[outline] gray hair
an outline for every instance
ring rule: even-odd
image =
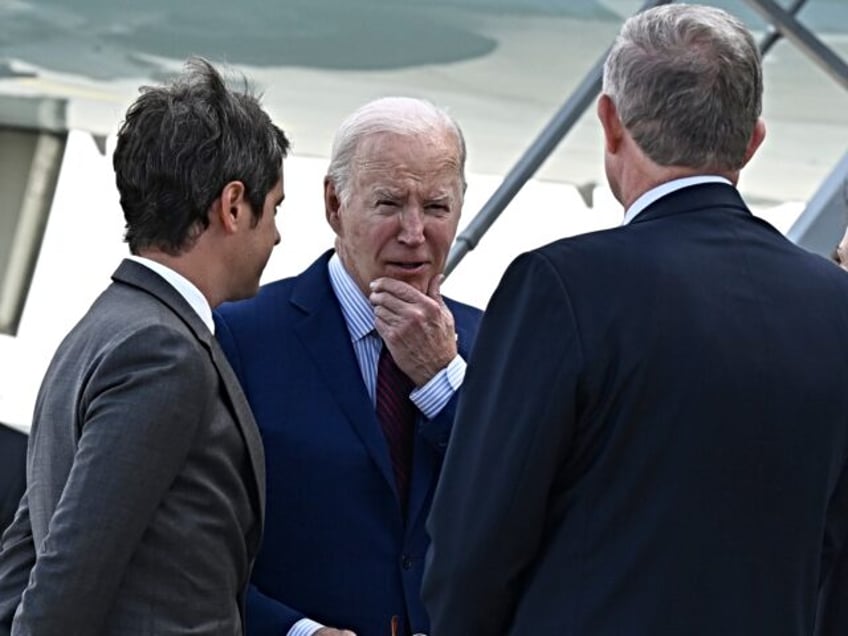
[[[698,169],[737,170],[744,164],[746,150],[761,111],[763,86],[760,54],[753,37],[739,20],[720,9],[697,5],[671,4],[654,8],[631,17],[624,24],[604,65],[603,90],[611,99],[623,124],[638,145],[653,162],[665,166],[682,166]]]
[[[370,102],[360,107],[345,119],[336,132],[332,147],[330,162],[326,177],[331,180],[342,203],[347,203],[351,192],[351,181],[355,158],[359,144],[362,140],[379,133],[392,133],[402,135],[438,134],[449,131],[455,136],[459,163],[459,175],[462,193],[466,188],[465,173],[466,148],[463,134],[457,122],[444,110],[426,100],[407,97],[384,97]]]

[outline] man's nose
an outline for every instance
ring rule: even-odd
[[[419,207],[411,206],[402,209],[400,216],[400,232],[397,239],[402,243],[415,245],[424,242],[424,231],[423,214]]]

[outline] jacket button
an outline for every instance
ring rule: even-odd
[[[408,570],[412,568],[413,564],[413,560],[410,556],[406,555],[403,555],[401,560],[401,564],[403,568],[403,569]]]

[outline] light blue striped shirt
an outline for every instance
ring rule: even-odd
[[[382,341],[375,329],[375,320],[373,307],[344,268],[337,254],[333,254],[328,264],[329,275],[334,292],[340,303],[343,315],[349,331],[353,347],[369,395],[376,408],[376,376],[379,357],[382,347]],[[432,419],[438,415],[462,384],[466,368],[466,362],[458,355],[426,384],[413,390],[409,397],[427,419]]]
[[[344,268],[337,254],[333,254],[328,263],[328,270],[333,290],[339,301],[359,366],[369,395],[376,409],[376,376],[379,357],[383,344],[375,329],[375,320],[373,307]],[[467,364],[458,353],[455,358],[426,384],[413,390],[409,397],[426,419],[430,420],[437,416],[450,400],[462,384]],[[296,622],[288,632],[287,636],[311,636],[324,626],[318,622],[305,618]]]

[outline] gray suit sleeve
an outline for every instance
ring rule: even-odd
[[[483,317],[467,371],[444,464],[427,525],[432,540],[421,594],[431,617],[431,632],[440,636],[501,636],[507,633],[527,575],[539,551],[547,515],[548,496],[575,427],[577,378],[581,363],[580,344],[568,297],[557,273],[542,256],[531,254],[518,258],[506,272]]]
[[[35,549],[31,530],[27,498],[24,494],[11,525],[7,528],[0,542],[0,636],[8,636],[11,630],[12,621],[24,590],[28,584],[31,569],[35,563]]]
[[[44,636],[100,633],[113,604],[127,564],[167,490],[183,466],[206,408],[217,401],[217,382],[210,359],[197,342],[170,328],[154,326],[135,332],[111,349],[94,369],[84,391],[80,406],[81,430],[70,473],[50,523],[11,634]],[[33,444],[33,470],[48,459],[38,444]]]

